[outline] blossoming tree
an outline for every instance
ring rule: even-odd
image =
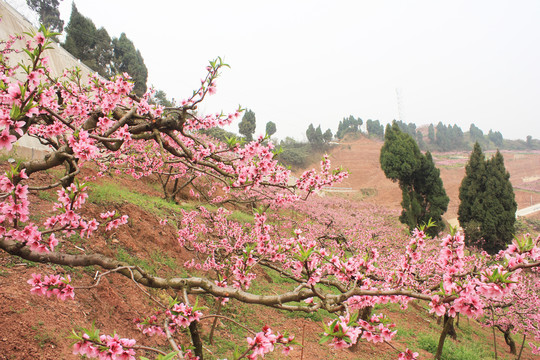
[[[224,144],[202,135],[198,131],[231,123],[241,113],[200,115],[194,111],[205,98],[215,92],[216,80],[225,64],[219,58],[211,62],[199,88],[174,108],[151,105],[149,92],[140,98],[132,94],[133,84],[127,75],[104,80],[96,76],[84,80],[77,70],[67,70],[61,78],[52,78],[43,54],[53,35],[43,28],[30,36],[22,50],[28,55],[28,62],[17,65],[9,64],[9,54],[16,50],[16,36],[3,43],[0,61],[0,148],[9,150],[22,135],[35,137],[51,151],[41,159],[21,162],[10,166],[0,178],[0,247],[4,252],[31,261],[76,267],[94,265],[104,270],[101,276],[119,274],[137,283],[142,288],[173,289],[179,296],[162,305],[163,309],[137,321],[137,325],[145,334],[165,336],[169,340],[171,353],[153,349],[159,359],[204,357],[196,325],[203,315],[191,296],[206,294],[223,303],[229,299],[290,311],[309,313],[324,310],[337,315],[325,327],[322,341],[338,349],[349,347],[362,339],[375,343],[390,342],[396,333],[388,319],[380,315],[359,316],[360,310],[378,303],[394,302],[405,306],[414,299],[430,303],[431,312],[452,317],[459,313],[474,317],[482,315],[487,303],[511,295],[523,281],[524,274],[540,266],[539,237],[517,240],[496,258],[465,255],[463,237],[456,232],[441,239],[428,239],[422,230],[415,230],[403,252],[380,246],[377,233],[346,217],[349,204],[338,201],[307,206],[298,201],[323,187],[341,181],[347,174],[339,169],[332,170],[327,157],[322,160],[320,172],[309,170],[296,179],[274,159],[274,146],[263,138],[244,144],[232,138]],[[165,278],[149,274],[139,267],[96,253],[67,254],[57,248],[62,237],[76,233],[90,241],[100,227],[106,232],[127,223],[128,215],[106,210],[97,218],[87,218],[80,213],[88,197],[80,169],[93,164],[99,168],[98,174],[124,172],[135,177],[169,173],[180,179],[210,179],[212,186],[204,191],[210,203],[248,202],[257,205],[253,223],[245,224],[231,220],[225,207],[198,209],[181,213],[177,238],[179,245],[198,253],[186,266],[193,268],[193,275]],[[94,328],[74,334],[74,353],[101,359],[134,359],[138,350],[149,348],[117,335],[102,335]],[[295,340],[266,326],[248,338],[237,359],[263,357],[279,345],[288,353]],[[28,282],[33,293],[68,300],[76,297],[70,275],[34,274]],[[273,269],[297,283],[295,287],[278,293],[256,294],[249,289],[258,279],[256,267]],[[56,213],[39,224],[30,218],[29,192],[57,189]],[[38,173],[61,166],[66,171],[58,181],[45,185],[32,181]],[[302,221],[291,220],[278,210],[288,208],[305,213]],[[184,327],[192,333],[192,344],[179,344],[176,335]],[[413,359],[419,355],[408,349],[395,352],[399,359]],[[527,332],[538,339],[538,331],[527,327]]]

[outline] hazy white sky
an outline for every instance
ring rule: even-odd
[[[297,139],[305,138],[305,131],[310,123],[335,132],[339,121],[350,114],[364,119],[379,119],[383,124],[399,117],[396,90],[400,88],[402,120],[420,125],[430,123],[457,124],[467,131],[472,121],[486,133],[491,129],[501,131],[506,138],[540,137],[540,0],[503,1],[492,0],[478,1],[354,1],[280,0],[212,1],[74,0],[80,12],[93,20],[97,27],[105,27],[112,38],[124,31],[141,52],[149,71],[149,83],[177,99],[187,97],[198,85],[208,60],[221,55],[231,66],[218,81],[218,92],[202,107],[202,111],[234,111],[239,104],[256,112],[258,134],[264,131],[266,122],[275,121],[280,139],[290,134]],[[72,2],[63,0],[61,11],[67,26]]]

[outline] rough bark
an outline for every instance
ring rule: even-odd
[[[443,329],[440,335],[437,351],[434,358],[436,360],[440,360],[441,358],[445,340],[450,331],[450,329],[453,329],[453,322],[454,318],[445,315],[445,320]]]

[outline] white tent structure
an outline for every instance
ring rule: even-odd
[[[0,0],[0,41],[8,40],[10,35],[19,34],[23,36],[25,32],[30,33],[36,33],[38,30],[22,15],[5,1]],[[53,49],[47,50],[45,53],[49,60],[49,64],[52,76],[59,76],[63,74],[64,69],[78,67],[82,70],[83,77],[93,73],[91,69],[82,63],[59,45],[55,43],[51,45]],[[13,151],[19,156],[32,159],[38,156],[42,156],[44,151],[47,151],[47,147],[43,146],[35,139],[25,135],[16,144]],[[17,54],[10,54],[10,62],[13,65],[22,61],[28,61],[26,54],[22,52]],[[24,42],[20,41],[13,47],[19,49],[24,47]]]

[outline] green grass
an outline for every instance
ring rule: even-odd
[[[43,328],[43,322],[39,321],[38,325],[32,326],[32,330],[36,331],[36,335],[34,335],[34,340],[36,340],[41,348],[45,347],[48,344],[54,344],[55,339],[53,335],[44,329]]]
[[[172,258],[168,256],[163,252],[159,250],[156,250],[150,254],[150,257],[154,263],[156,263],[159,268],[160,268],[164,267],[162,265],[166,266],[172,270],[177,270],[178,266],[175,260],[175,259]]]
[[[7,268],[12,268],[17,265],[21,264],[25,264],[28,268],[34,267],[38,267],[40,264],[37,262],[35,262],[23,259],[16,256],[9,256],[7,262],[3,265]]]
[[[283,276],[275,270],[267,268],[264,268],[265,273],[271,278],[273,283],[276,284],[298,284],[297,282],[289,278]]]
[[[116,259],[129,264],[133,266],[137,266],[146,272],[152,275],[158,275],[158,272],[167,274],[167,273],[174,272],[174,276],[185,276],[189,275],[185,269],[179,267],[175,259],[166,255],[165,253],[159,250],[153,251],[150,255],[150,259],[146,260],[131,254],[129,250],[119,246],[117,249]]]
[[[457,344],[447,337],[443,349],[442,360],[480,360],[493,359],[494,357],[492,349],[487,347],[483,344],[479,343],[474,343],[465,341],[465,336],[458,329],[458,339],[462,339],[463,343]],[[420,333],[418,336],[417,343],[418,347],[423,349],[433,354],[437,353],[436,352],[439,338],[439,334],[432,334]]]
[[[138,193],[130,190],[117,184],[108,182],[100,184],[90,183],[90,187],[91,201],[97,204],[101,205],[113,203],[124,202],[130,203],[154,215],[162,218],[166,218],[172,213],[180,213],[181,210],[191,210],[195,209],[195,205],[191,204],[187,204],[179,205],[159,197]]]
[[[156,275],[156,265],[149,262],[145,260],[132,255],[125,249],[120,247],[118,248],[116,257],[119,261],[127,263],[131,265],[139,267],[146,272],[152,275]]]
[[[195,203],[186,203],[178,204],[164,199],[160,197],[137,193],[110,181],[105,183],[89,183],[90,191],[90,199],[94,204],[103,205],[113,203],[124,202],[132,204],[149,213],[161,218],[169,218],[173,215],[181,212],[181,210],[189,211],[194,210],[201,204]],[[229,219],[243,223],[247,222],[254,223],[254,215],[239,211],[233,211]],[[204,204],[205,208],[210,211],[216,210],[216,207]],[[174,221],[170,223],[174,226]]]
[[[254,218],[253,214],[249,214],[245,212],[239,211],[234,211],[228,218],[229,220],[233,220],[242,223],[248,223],[246,222],[252,223],[254,222]]]
[[[39,198],[46,201],[53,202],[57,201],[58,199],[57,195],[54,193],[50,191],[38,191],[37,194],[38,198]]]

